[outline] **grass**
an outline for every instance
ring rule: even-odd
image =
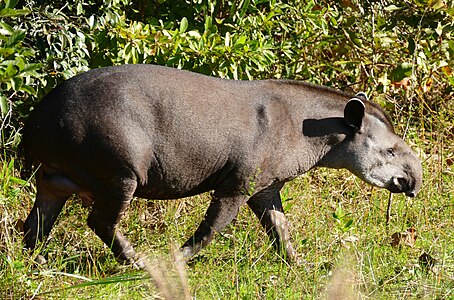
[[[149,257],[151,271],[138,271],[118,264],[104,244],[85,226],[89,208],[83,207],[78,199],[71,199],[64,208],[43,251],[49,262],[44,265],[35,265],[34,255],[23,251],[22,236],[16,225],[19,220],[24,220],[31,208],[35,192],[33,183],[20,180],[12,157],[2,157],[0,174],[0,299],[154,299],[162,297],[166,288],[162,281],[167,281],[174,299],[183,299],[185,286],[193,299],[454,299],[454,172],[452,167],[454,155],[452,111],[448,109],[436,115],[426,117],[410,127],[407,138],[412,147],[418,150],[423,161],[424,181],[420,194],[414,200],[401,195],[393,195],[389,224],[385,221],[389,192],[369,186],[347,172],[324,169],[313,170],[286,185],[282,193],[294,244],[303,259],[302,265],[290,265],[275,253],[254,215],[244,206],[234,222],[185,267],[185,276],[172,262],[171,249],[179,246],[191,235],[199,223],[209,202],[208,194],[174,201],[151,201],[135,199],[121,224],[121,229],[138,250]],[[418,237],[412,247],[405,244],[395,247],[390,245],[392,233],[404,232],[413,227]],[[403,115],[396,114],[397,131],[403,132],[406,123]],[[423,260],[424,254],[435,261]],[[158,291],[155,283],[160,280],[161,284]]]

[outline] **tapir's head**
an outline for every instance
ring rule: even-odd
[[[365,94],[359,93],[353,98],[349,100],[344,109],[344,119],[347,125],[353,129],[353,135],[346,139],[343,147],[345,151],[344,162],[347,169],[366,182],[378,187],[385,188],[394,193],[404,193],[408,196],[413,197],[417,194],[421,187],[422,179],[422,169],[420,160],[410,148],[400,137],[396,135],[389,119],[377,105],[368,101]]]

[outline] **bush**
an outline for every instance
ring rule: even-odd
[[[14,150],[20,138],[20,130],[24,120],[39,99],[62,81],[88,69],[127,63],[150,63],[171,66],[226,78],[245,79],[280,78],[300,79],[356,92],[361,90],[376,96],[390,110],[398,110],[407,107],[409,103],[420,102],[432,110],[446,105],[453,92],[454,78],[452,70],[454,43],[452,38],[454,2],[416,0],[403,2],[387,1],[296,1],[231,0],[183,1],[79,0],[74,2],[25,0],[19,9],[18,0],[11,0],[1,5],[0,69],[2,128],[2,150]]]

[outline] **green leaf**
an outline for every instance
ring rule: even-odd
[[[349,219],[344,225],[344,229],[346,229],[346,230],[350,228],[351,227],[353,223],[353,219]]]
[[[410,76],[412,73],[412,64],[410,63],[403,63],[399,65],[398,65],[395,69],[391,71],[390,76],[391,80],[396,82],[400,81],[406,77]]]
[[[15,31],[9,24],[2,22],[0,22],[0,34],[5,35],[10,35],[14,33]]]
[[[32,87],[28,85],[22,85],[20,89],[20,91],[33,95],[37,94],[36,93],[35,89]]]
[[[450,8],[446,9],[446,11],[452,18],[454,15],[454,7],[452,8]]]
[[[14,77],[10,79],[11,83],[11,85],[14,91],[20,91],[21,88],[23,84],[23,82],[22,78],[18,77]]]
[[[429,7],[430,5],[433,9],[438,10],[442,9],[443,8],[447,7],[445,3],[443,2],[445,1],[439,0],[432,0],[434,1],[429,1]]]
[[[241,19],[244,18],[245,15],[249,6],[250,6],[250,0],[245,0],[243,4],[241,9],[240,16]]]
[[[244,35],[242,35],[242,36],[238,38],[235,42],[235,46],[242,46],[246,43],[247,37]]]
[[[211,16],[207,16],[205,19],[204,29],[206,33],[211,27],[212,25],[212,20]]]
[[[27,181],[13,176],[10,176],[9,179],[10,182],[18,184],[25,186],[27,186],[30,184]]]
[[[355,32],[351,31],[347,29],[346,31],[349,36],[349,37],[354,44],[355,45],[361,48],[363,47],[362,41]]]
[[[25,38],[25,31],[21,30],[17,30],[19,31],[16,31],[8,38],[7,45],[9,47],[16,44],[21,41]]]
[[[26,15],[30,13],[30,10],[26,9],[21,9],[3,8],[5,9],[0,10],[0,17],[16,17]]]
[[[82,4],[80,1],[77,5],[77,15],[82,15],[84,13],[84,9]]]
[[[180,32],[182,33],[186,31],[188,27],[188,21],[186,17],[183,17],[180,24]]]
[[[25,64],[24,68],[22,69],[22,73],[26,73],[31,72],[38,70],[42,68],[42,64],[40,63],[34,63],[32,64]]]
[[[17,74],[17,71],[15,67],[15,61],[11,60],[9,60],[1,63],[1,65],[6,65],[6,67],[1,77],[3,77],[0,79],[8,80]]]
[[[5,6],[6,8],[10,8],[13,9],[17,4],[19,0],[7,0]]]
[[[400,10],[403,8],[401,7],[397,7],[397,6],[393,4],[391,5],[390,5],[384,8],[386,11],[393,11]]]
[[[8,102],[6,97],[2,94],[0,94],[0,109],[2,118],[7,114],[8,110]]]

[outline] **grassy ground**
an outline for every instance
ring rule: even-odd
[[[46,265],[33,264],[34,256],[22,251],[22,235],[17,229],[18,220],[24,220],[31,208],[35,191],[33,184],[18,179],[18,173],[13,167],[13,158],[3,157],[0,168],[0,299],[152,299],[162,297],[167,282],[174,299],[182,299],[185,287],[193,299],[450,299],[454,299],[454,227],[453,112],[449,110],[419,119],[419,123],[412,123],[406,139],[420,153],[424,168],[424,181],[422,191],[414,200],[401,195],[393,195],[389,225],[386,221],[389,193],[366,185],[347,172],[322,169],[312,171],[286,185],[282,192],[294,243],[304,262],[300,265],[289,265],[275,253],[258,222],[250,211],[244,206],[236,220],[192,261],[185,269],[185,274],[171,262],[171,248],[181,245],[193,232],[200,221],[209,202],[208,195],[173,201],[150,201],[135,199],[122,223],[122,230],[138,250],[150,257],[152,274],[117,264],[110,252],[85,224],[90,209],[83,207],[78,199],[70,200],[56,223],[44,252],[49,259]],[[405,118],[397,113],[394,121],[401,125],[396,129],[403,133],[406,125]],[[160,284],[159,291],[154,283],[157,278]]]

